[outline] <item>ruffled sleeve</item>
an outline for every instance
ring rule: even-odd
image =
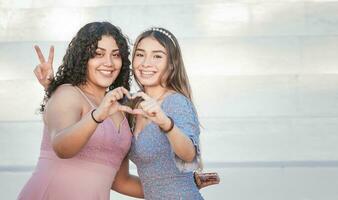
[[[163,103],[163,109],[165,113],[173,119],[175,126],[179,128],[182,132],[190,138],[195,147],[196,152],[196,156],[192,162],[188,162],[184,161],[174,154],[172,149],[172,156],[175,162],[178,169],[182,172],[188,172],[193,171],[199,168],[201,154],[200,149],[200,143],[199,138],[200,132],[199,123],[195,108],[189,99],[184,96],[180,94],[174,94],[167,97]]]

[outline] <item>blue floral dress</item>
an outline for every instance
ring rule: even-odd
[[[176,156],[171,147],[167,136],[160,130],[159,126],[152,122],[145,126],[145,128],[138,134],[137,138],[133,135],[129,158],[136,164],[138,173],[142,183],[144,191],[145,199],[152,200],[167,200],[171,199],[176,200],[199,200],[203,199],[197,187],[194,182],[193,176],[193,172],[198,166],[200,156],[199,143],[199,136],[200,132],[198,119],[193,105],[188,98],[178,93],[168,95],[163,101],[161,105],[164,112],[173,119],[176,127],[177,127],[192,140],[196,150],[196,157],[191,163],[185,162]]]

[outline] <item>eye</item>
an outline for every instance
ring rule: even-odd
[[[95,52],[95,57],[103,57],[104,55],[104,53],[100,52]]]
[[[138,57],[142,57],[145,56],[141,53],[136,53],[136,56]]]
[[[159,59],[163,58],[162,57],[161,55],[154,55],[154,58]]]
[[[119,53],[114,53],[112,56],[117,58],[121,56],[120,55]]]

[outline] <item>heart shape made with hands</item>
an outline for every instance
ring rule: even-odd
[[[143,107],[142,104],[140,109],[139,107],[140,103],[141,103],[144,101],[151,104],[155,101],[155,102],[157,101],[153,99],[143,92],[138,92],[134,94],[130,94],[129,91],[124,91],[124,95],[128,98],[123,103],[119,105],[119,110],[133,115],[142,115],[146,117],[155,117],[157,113],[153,112],[146,111],[141,107]]]
[[[137,108],[138,105],[143,101],[145,100],[141,97],[131,98],[127,97],[127,100],[126,100],[120,105],[119,110],[122,111],[127,112],[127,113],[135,115],[139,113],[141,109]]]

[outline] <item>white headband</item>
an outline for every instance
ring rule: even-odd
[[[175,47],[176,47],[176,45],[173,38],[172,38],[171,34],[170,34],[166,31],[162,29],[154,27],[152,28],[151,28],[148,30],[146,31],[156,31],[161,33],[165,35],[171,40]]]

